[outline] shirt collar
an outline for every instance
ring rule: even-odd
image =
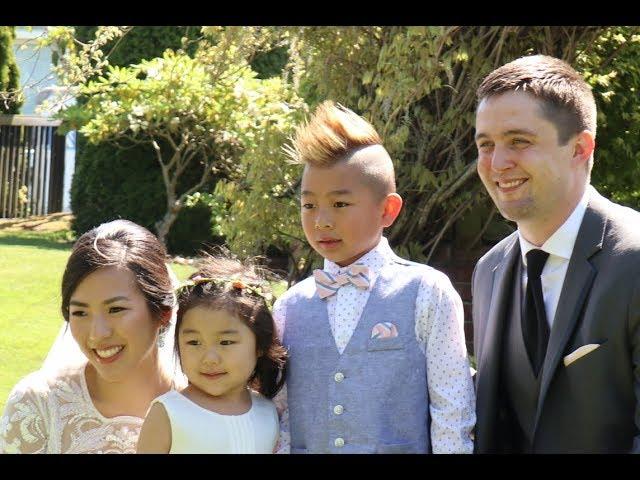
[[[377,245],[371,250],[351,264],[357,264],[366,265],[372,273],[377,273],[383,266],[394,258],[394,254],[389,244],[387,239],[383,236]],[[327,259],[324,259],[324,270],[332,274],[341,273],[345,271],[348,266],[342,267]]]
[[[547,239],[541,247],[537,247],[525,239],[518,229],[518,235],[523,263],[527,266],[526,255],[531,249],[540,249],[552,255],[563,258],[568,261],[571,256],[584,215],[588,204],[591,187],[587,187],[580,201],[566,221]]]

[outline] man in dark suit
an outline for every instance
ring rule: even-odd
[[[551,57],[539,55],[520,58],[489,73],[478,89],[476,132],[479,176],[502,215],[517,224],[518,230],[491,249],[477,264],[472,281],[477,400],[476,452],[551,453],[640,452],[640,213],[608,201],[589,185],[596,134],[596,105],[590,88],[579,74],[565,62]]]

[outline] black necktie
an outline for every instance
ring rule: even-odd
[[[537,378],[544,362],[549,336],[549,327],[547,321],[544,303],[540,276],[549,254],[539,249],[532,249],[526,254],[527,260],[527,273],[528,279],[525,297],[525,307],[524,314],[522,318],[522,327],[523,337],[527,351],[534,373]]]

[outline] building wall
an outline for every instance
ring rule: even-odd
[[[16,29],[16,37],[14,45],[16,59],[20,72],[20,84],[24,88],[25,102],[21,109],[20,115],[34,115],[51,116],[54,112],[42,111],[37,107],[55,90],[57,80],[52,70],[52,47],[39,47],[37,41],[46,34],[47,26],[34,26],[29,29],[18,25]],[[70,212],[70,196],[71,178],[74,172],[75,160],[75,146],[76,132],[71,132],[66,135],[63,211]]]
[[[51,70],[52,64],[52,51],[50,47],[37,47],[37,41],[46,34],[46,26],[33,26],[30,32],[26,27],[16,27],[16,38],[14,43],[15,55],[20,71],[20,84],[25,90],[25,102],[21,109],[21,115],[37,115],[36,109],[38,104],[38,95],[43,89],[56,85],[56,79]]]

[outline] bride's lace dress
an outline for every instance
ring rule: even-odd
[[[89,395],[84,372],[86,364],[57,371],[43,369],[28,375],[19,382],[10,393],[4,413],[0,421],[0,453],[135,453],[137,441],[144,419],[130,416],[105,417],[96,409]]]

